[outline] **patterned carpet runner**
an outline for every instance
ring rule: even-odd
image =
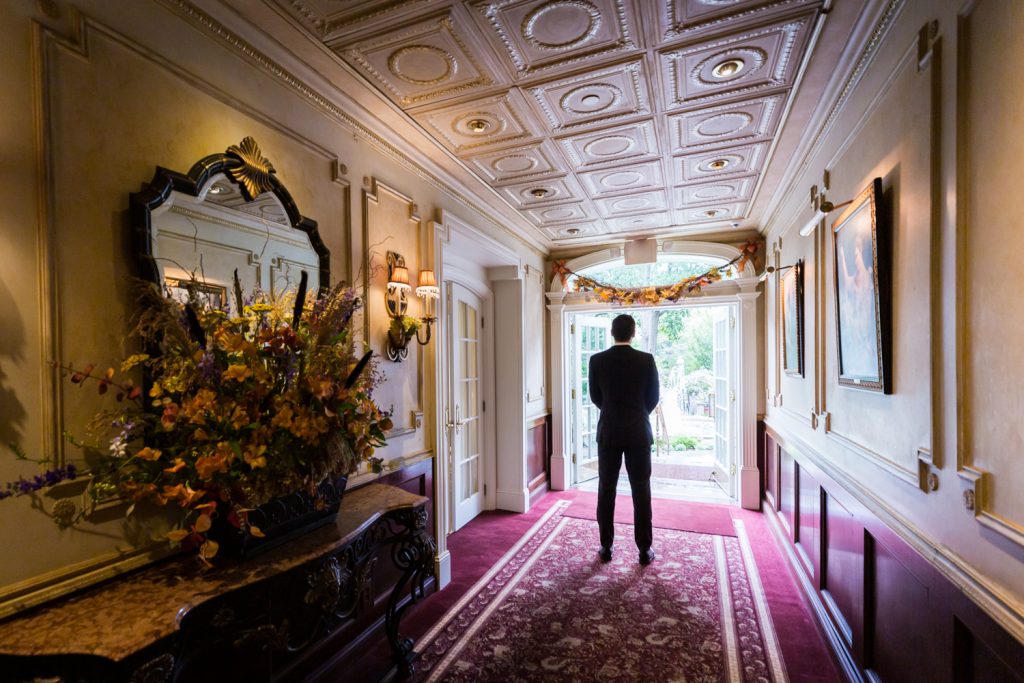
[[[598,532],[596,521],[562,516],[568,504],[560,501],[418,642],[417,681],[488,682],[565,681],[726,682],[787,680],[748,540],[740,520],[736,520],[736,537],[655,528],[656,562],[644,568],[638,564],[630,525],[616,525],[615,555],[608,565],[597,560]]]

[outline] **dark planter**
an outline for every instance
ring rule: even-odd
[[[258,537],[245,533],[230,522],[226,514],[218,514],[208,535],[220,545],[220,551],[227,555],[244,559],[259,554],[322,526],[334,522],[347,482],[347,476],[341,476],[320,483],[317,496],[305,491],[297,492],[275,498],[248,512],[248,522],[263,531],[264,537]]]

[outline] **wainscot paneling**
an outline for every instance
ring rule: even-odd
[[[527,426],[527,477],[529,490],[532,495],[548,488],[550,469],[551,444],[550,433],[550,415],[543,415],[528,421]]]
[[[818,465],[823,457],[801,442],[786,438],[769,426],[765,433],[765,491],[763,508],[818,621],[849,681],[995,683],[1024,681],[1024,643],[1018,642],[950,580]]]

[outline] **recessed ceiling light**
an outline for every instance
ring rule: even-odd
[[[715,159],[708,164],[708,168],[714,170],[721,170],[727,167],[729,164],[728,160],[724,159]]]
[[[743,68],[745,64],[743,60],[738,58],[731,58],[716,65],[712,70],[712,75],[718,78],[724,79],[733,76]]]
[[[575,235],[579,234],[580,230],[579,228],[570,228],[566,230],[566,233],[570,235]]]
[[[718,215],[720,211],[713,209],[708,210],[703,212],[705,216],[709,217],[713,217]]]
[[[476,118],[468,121],[466,125],[469,130],[475,133],[481,133],[485,131],[490,127],[490,123],[483,119]]]
[[[531,195],[536,198],[541,198],[545,197],[550,193],[548,189],[544,188],[535,188],[530,190]]]
[[[216,183],[209,188],[209,194],[218,195],[226,194],[230,192],[230,188],[220,183]]]

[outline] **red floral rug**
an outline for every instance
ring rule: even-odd
[[[608,565],[597,560],[598,532],[596,522],[561,515],[569,503],[560,500],[418,643],[417,681],[664,681],[786,681],[786,675],[742,521],[736,520],[736,537],[655,528],[656,562],[646,567],[638,565],[630,525],[616,525],[616,555]]]

